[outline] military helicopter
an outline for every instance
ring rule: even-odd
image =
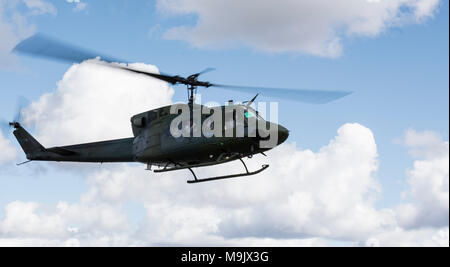
[[[264,152],[282,143],[288,138],[289,132],[285,127],[265,120],[252,105],[259,94],[303,102],[322,104],[346,96],[352,92],[342,91],[299,90],[241,86],[217,84],[198,80],[199,76],[214,69],[209,68],[186,77],[151,72],[134,69],[126,64],[115,64],[122,61],[85,50],[41,34],[37,34],[22,41],[14,48],[14,52],[76,63],[91,59],[98,58],[97,63],[161,80],[173,85],[185,85],[188,92],[188,104],[177,104],[176,113],[172,112],[176,105],[166,106],[131,116],[131,124],[133,137],[113,140],[47,148],[42,145],[22,127],[19,121],[13,121],[8,124],[15,129],[13,133],[26,155],[27,162],[34,161],[110,163],[115,162],[138,162],[147,164],[147,170],[153,170],[157,173],[188,169],[194,177],[187,183],[194,183],[254,175],[267,169],[269,165],[262,165],[259,170],[249,171],[243,159]],[[197,122],[193,115],[196,111],[207,107],[194,103],[198,87],[209,88],[219,88],[235,91],[257,93],[250,101],[237,104],[231,101],[226,105],[213,108],[214,112],[222,111],[220,123],[212,122],[215,135],[207,134],[202,131],[195,138],[192,132],[203,122],[209,118],[207,114],[201,114]],[[241,161],[246,172],[206,178],[198,178],[193,169],[225,163],[237,160]],[[190,111],[185,121],[189,135],[174,136],[171,131],[171,126],[184,107]],[[261,146],[261,142],[273,136],[277,137],[274,144],[269,147]],[[243,129],[243,136],[237,137],[238,120]],[[219,134],[232,131],[233,135]],[[258,129],[248,126],[258,124]],[[181,128],[186,127],[181,122]]]

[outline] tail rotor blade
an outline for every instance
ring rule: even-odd
[[[17,99],[16,104],[16,111],[14,114],[13,120],[9,121],[4,119],[0,119],[0,130],[5,134],[10,131],[10,130],[14,125],[14,123],[17,123],[22,121],[23,111],[29,104],[29,100],[22,96]]]
[[[22,122],[23,115],[23,111],[29,104],[29,100],[26,98],[22,96],[18,98],[16,106],[16,110],[13,122]]]

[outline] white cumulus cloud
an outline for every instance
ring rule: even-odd
[[[407,130],[405,137],[405,144],[410,147],[412,155],[418,158],[413,162],[413,168],[407,171],[407,181],[409,188],[406,194],[411,198],[411,202],[398,207],[399,221],[405,228],[416,228],[430,226],[439,227],[448,226],[449,222],[449,142],[441,139],[438,135],[431,131],[417,132],[413,130]]]
[[[83,2],[79,0],[66,0],[67,3],[70,3],[75,5],[73,9],[73,10],[77,12],[80,11],[84,10],[87,6],[87,3]]]
[[[364,240],[372,234],[395,227],[394,214],[389,210],[376,210],[373,205],[379,194],[379,184],[373,176],[377,169],[377,154],[375,140],[370,130],[358,124],[346,124],[339,129],[336,138],[317,152],[306,150],[299,150],[293,145],[283,145],[269,153],[269,159],[257,157],[248,162],[252,169],[266,161],[270,162],[271,167],[266,171],[254,177],[193,186],[184,183],[190,173],[182,171],[165,175],[156,175],[144,170],[141,166],[102,171],[90,176],[91,190],[83,197],[87,200],[94,201],[120,202],[135,199],[142,201],[146,210],[146,222],[139,231],[139,236],[152,243],[179,243],[214,244],[214,242],[226,243],[238,240],[276,240],[289,239],[293,240],[311,237],[352,241]],[[243,171],[239,164],[227,164],[200,173],[205,176]]]
[[[22,246],[27,245],[31,246],[38,245],[79,246],[81,241],[91,240],[89,244],[96,245],[106,244],[113,245],[117,236],[121,236],[129,226],[127,219],[120,207],[110,205],[103,203],[79,203],[70,205],[64,202],[59,202],[54,208],[40,209],[40,204],[33,202],[26,202],[16,201],[8,204],[5,208],[5,213],[4,217],[0,222],[0,246],[5,246],[17,244]],[[123,241],[120,245],[124,245]]]
[[[225,47],[243,44],[259,50],[271,52],[289,52],[309,54],[328,57],[336,57],[340,55],[343,49],[342,41],[345,37],[354,36],[374,37],[391,27],[412,23],[418,23],[432,17],[438,6],[440,0],[343,0],[339,1],[331,0],[310,1],[306,0],[250,0],[237,2],[224,0],[211,1],[205,0],[157,0],[157,9],[167,15],[195,15],[197,19],[194,25],[181,25],[169,29],[163,34],[166,38],[186,41],[198,47]]]
[[[107,238],[111,245],[115,235],[120,235],[124,244],[207,244],[262,245],[273,244],[324,245],[326,239],[339,239],[353,242],[364,240],[373,234],[392,228],[394,216],[390,210],[376,210],[373,205],[379,194],[379,186],[373,175],[377,168],[377,151],[373,134],[369,129],[358,124],[346,124],[339,129],[337,136],[317,152],[296,149],[295,145],[284,145],[269,153],[269,159],[257,157],[248,163],[251,169],[269,160],[272,167],[258,176],[191,186],[184,182],[190,173],[182,171],[159,175],[144,170],[144,166],[135,166],[123,164],[92,173],[88,178],[90,190],[82,196],[79,203],[71,205],[59,203],[52,213],[39,213],[35,203],[11,203],[6,208],[6,216],[0,223],[0,234],[13,237],[29,238],[29,243],[38,237],[45,237],[49,242],[58,237],[63,245],[69,238],[85,245],[98,239],[86,239],[87,232],[110,232]],[[136,230],[123,238],[124,229],[119,226],[126,225],[126,219],[120,219],[123,205],[130,201],[136,201],[144,207],[145,217]],[[200,172],[205,175],[242,171],[242,166],[233,163]],[[106,219],[96,218],[106,212]],[[103,223],[111,221],[112,226]],[[49,232],[48,227],[56,229]],[[68,231],[75,227],[77,231]]]
[[[55,15],[57,14],[57,10],[56,9],[51,3],[44,0],[23,0],[23,1],[25,4],[33,13],[37,15],[49,13],[50,14]]]
[[[55,91],[45,94],[23,111],[25,125],[35,125],[38,139],[45,146],[61,145],[106,140],[132,136],[130,120],[132,115],[165,105],[170,104],[173,91],[166,83],[137,74],[131,74],[119,69],[108,67],[98,64],[98,59],[73,65],[58,83]],[[140,63],[136,63],[129,66],[139,69],[158,72],[157,67]]]
[[[4,136],[1,130],[0,133],[0,164],[7,163],[9,163],[13,161],[17,158],[17,152],[16,148],[12,145],[10,141],[4,137]]]
[[[37,203],[12,202],[5,209],[5,216],[0,222],[0,245],[111,245],[191,245],[310,246],[328,246],[334,240],[369,246],[448,246],[448,225],[415,229],[405,228],[398,218],[397,209],[377,209],[374,204],[381,196],[381,189],[375,176],[378,166],[376,143],[372,132],[364,126],[355,123],[342,125],[335,138],[316,152],[296,148],[294,144],[285,144],[268,153],[268,158],[257,156],[247,162],[251,170],[269,161],[272,167],[257,176],[188,186],[185,182],[190,174],[187,170],[164,174],[155,174],[145,170],[141,165],[119,164],[93,172],[86,177],[90,189],[82,195],[78,203],[70,204],[61,201],[54,207],[39,209]],[[242,171],[240,164],[231,163],[198,172],[202,176]],[[134,227],[126,215],[126,203],[138,203],[142,208],[142,217]]]
[[[449,246],[449,227],[435,228],[428,228],[408,230],[403,229],[398,227],[393,230],[380,233],[367,240],[361,245],[374,247],[381,246],[386,246],[421,247],[425,246],[434,247],[444,247]]]

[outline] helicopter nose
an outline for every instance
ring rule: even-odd
[[[277,145],[280,145],[282,143],[288,138],[289,134],[289,130],[286,128],[280,125],[278,125],[278,140]]]

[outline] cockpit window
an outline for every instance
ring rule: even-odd
[[[247,118],[251,118],[255,117],[255,115],[252,111],[248,110],[244,112],[244,116]]]
[[[159,117],[163,117],[167,115],[169,115],[168,110],[165,108],[163,108],[159,110]]]
[[[259,120],[263,120],[263,119],[258,113],[258,111],[248,108],[249,109],[245,109],[244,114],[245,118],[247,119],[251,118],[255,118]]]
[[[156,119],[157,119],[158,115],[157,112],[153,111],[152,111],[148,113],[148,121],[150,122]]]

